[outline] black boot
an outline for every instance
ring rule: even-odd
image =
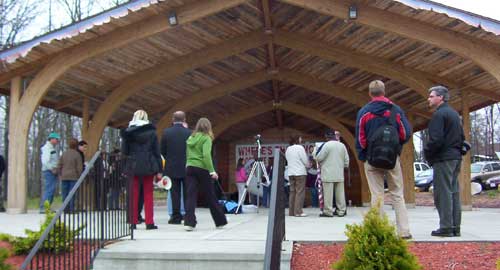
[[[457,227],[453,229],[453,236],[458,237],[462,236],[461,235],[461,232],[460,227]]]
[[[159,227],[154,224],[146,224],[146,230],[152,230],[159,229],[157,228]]]
[[[441,228],[431,232],[431,236],[446,237],[453,237],[454,235],[453,230],[450,228],[445,229]]]

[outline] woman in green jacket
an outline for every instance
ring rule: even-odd
[[[217,181],[218,177],[217,173],[215,172],[211,156],[213,135],[210,121],[206,118],[200,118],[197,123],[194,131],[187,141],[186,156],[186,196],[185,207],[186,213],[184,219],[184,226],[187,231],[191,231],[195,228],[197,221],[196,222],[195,210],[197,202],[199,188],[204,194],[213,219],[217,228],[222,228],[227,224],[227,220],[223,211],[219,206],[215,195],[214,184],[213,180]]]

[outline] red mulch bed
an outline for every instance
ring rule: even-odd
[[[87,243],[77,243],[77,241],[74,245],[74,249],[72,255],[66,254],[67,258],[64,261],[64,254],[53,256],[55,255],[46,255],[42,253],[34,257],[33,261],[36,262],[37,256],[39,256],[38,263],[38,268],[33,263],[34,269],[40,269],[44,268],[43,265],[48,266],[50,265],[50,269],[64,269],[81,270],[88,269],[88,265],[90,264],[90,259],[88,255],[92,250],[92,245]],[[17,256],[12,256],[7,259],[5,263],[12,265],[14,269],[19,269],[27,256],[28,255],[19,255]],[[69,263],[68,256],[76,256],[74,257],[84,256],[80,258],[85,258],[86,262],[85,261],[77,260],[72,264]],[[6,248],[12,251],[12,246],[7,242],[0,241],[0,247]],[[63,265],[66,264],[66,267]]]
[[[443,242],[439,243],[421,242],[409,243],[409,250],[418,257],[420,263],[425,270],[442,270],[446,269],[463,270],[467,269],[476,270],[491,270],[496,269],[496,262],[500,257],[500,242],[493,242],[489,243],[467,242],[451,243]],[[335,262],[340,259],[343,250],[344,244],[336,243],[330,244],[295,244],[293,250],[291,270],[323,270],[332,269],[331,265]]]

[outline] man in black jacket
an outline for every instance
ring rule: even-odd
[[[449,97],[448,88],[441,86],[436,86],[429,89],[429,94],[428,101],[431,108],[435,110],[428,127],[429,140],[424,149],[424,153],[427,161],[434,168],[434,202],[439,214],[440,221],[440,225],[439,229],[432,231],[431,235],[445,237],[460,236],[461,212],[460,192],[458,176],[460,171],[462,157],[461,150],[464,140],[464,134],[459,114],[452,108],[448,104]]]
[[[181,189],[183,194],[182,198],[186,198],[184,183],[186,175],[186,141],[192,132],[184,126],[186,122],[185,113],[181,111],[178,111],[173,114],[173,125],[163,131],[161,142],[161,153],[166,161],[164,174],[171,178],[172,182],[172,187],[170,191],[172,202],[172,214],[168,223],[171,224],[180,224],[183,218],[180,211],[181,201]]]

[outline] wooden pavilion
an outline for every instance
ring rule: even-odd
[[[126,125],[135,109],[145,108],[160,130],[170,125],[172,111],[186,110],[190,124],[202,116],[209,117],[215,127],[219,170],[226,179],[231,178],[234,165],[234,144],[262,131],[284,139],[289,131],[296,131],[314,138],[321,138],[326,127],[340,130],[351,154],[353,185],[350,195],[355,203],[369,203],[369,194],[361,164],[355,161],[354,142],[355,113],[368,101],[367,86],[371,80],[380,79],[386,83],[387,96],[405,110],[416,131],[425,127],[432,114],[427,105],[427,88],[437,84],[449,86],[453,95],[449,103],[463,115],[465,129],[470,130],[469,112],[500,101],[500,22],[424,0],[137,0],[35,39],[0,53],[0,82],[3,93],[10,95],[8,211],[12,213],[26,212],[27,135],[33,114],[40,105],[83,117],[83,138],[89,142],[92,152],[96,150],[102,133],[107,125],[118,127]],[[409,204],[414,203],[413,182],[413,146],[411,141],[404,149],[402,159],[405,175],[405,197]],[[469,159],[462,164],[463,207],[471,209]]]

